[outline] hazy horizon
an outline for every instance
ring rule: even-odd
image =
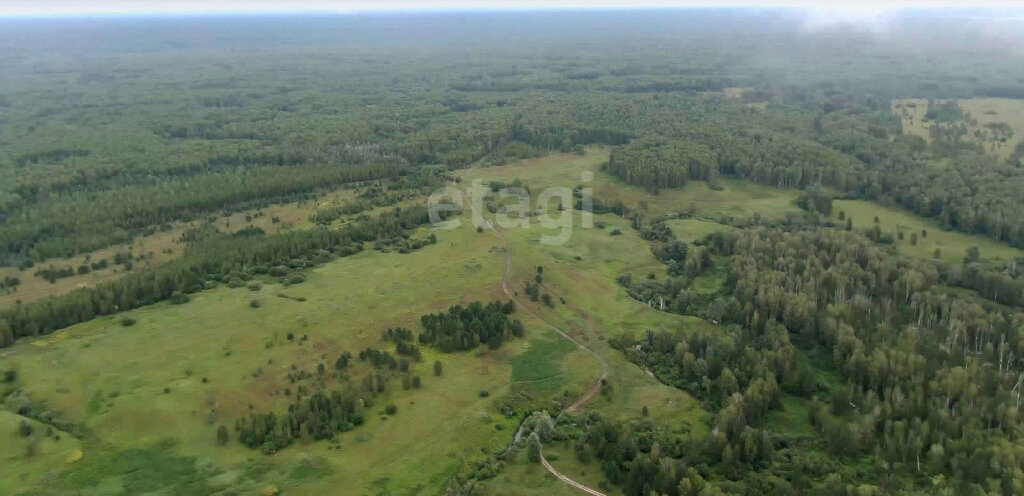
[[[330,14],[390,12],[527,11],[563,10],[616,10],[756,8],[761,9],[794,9],[816,11],[835,11],[868,16],[903,10],[931,10],[954,9],[983,10],[1024,10],[1023,2],[1004,0],[989,0],[978,2],[962,0],[906,0],[886,1],[880,0],[852,1],[842,0],[830,2],[807,0],[738,0],[719,2],[704,0],[640,0],[636,2],[626,2],[619,0],[600,0],[596,1],[562,0],[551,2],[503,0],[489,2],[478,0],[428,0],[424,1],[390,0],[376,2],[361,0],[284,2],[279,0],[259,0],[251,1],[227,0],[197,1],[193,0],[146,2],[109,0],[88,3],[65,1],[33,2],[21,1],[0,3],[0,17],[134,16],[157,15],[251,15],[316,13]]]

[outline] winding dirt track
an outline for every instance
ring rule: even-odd
[[[541,317],[525,306],[508,287],[508,280],[511,275],[511,248],[505,236],[494,226],[492,222],[484,217],[464,195],[465,201],[475,215],[480,217],[486,227],[494,233],[502,242],[505,252],[505,269],[501,281],[502,289],[506,296],[516,303],[516,307],[547,326],[561,336],[573,343],[579,348],[594,356],[601,363],[602,371],[600,376],[593,386],[574,403],[563,410],[567,413],[576,411],[594,398],[599,392],[609,373],[609,365],[606,359],[588,347],[573,338],[569,334],[545,319]],[[541,452],[540,461],[547,470],[557,478],[567,484],[593,496],[605,496],[607,495],[573,480],[553,468]],[[515,442],[519,442],[522,430],[522,425],[515,435]]]

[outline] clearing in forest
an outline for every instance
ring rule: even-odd
[[[941,135],[946,135],[956,129],[960,138],[979,144],[986,152],[1003,159],[1009,158],[1024,139],[1024,100],[1001,98],[971,98],[969,99],[932,101],[925,99],[907,99],[895,100],[892,105],[893,112],[901,119],[904,134],[917,135],[928,141],[932,141]]]

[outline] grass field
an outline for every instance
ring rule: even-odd
[[[4,410],[0,410],[0,494],[12,494],[26,484],[43,478],[46,474],[61,471],[78,461],[76,453],[81,453],[79,440],[63,432],[55,431],[53,435],[46,435],[47,425],[34,421]],[[28,436],[19,435],[19,426],[23,420],[33,427],[33,433]],[[26,454],[32,445],[33,454],[31,458]]]
[[[870,202],[858,200],[836,200],[833,205],[832,219],[837,222],[839,213],[844,212],[847,218],[851,218],[854,228],[871,228],[874,224],[874,217],[878,216],[880,230],[893,234],[894,244],[900,252],[906,255],[931,259],[936,249],[941,250],[941,257],[948,262],[957,263],[962,260],[968,248],[977,245],[983,258],[1009,259],[1016,257],[1024,257],[1024,251],[982,236],[958,232],[941,230],[937,221],[927,219],[896,209],[889,208]],[[913,246],[910,238],[915,231],[918,235],[918,244]],[[898,240],[897,234],[901,229],[904,233],[904,240]],[[922,229],[927,231],[927,236],[921,236]]]
[[[697,401],[684,392],[658,382],[608,344],[609,339],[623,332],[643,333],[646,329],[671,328],[693,328],[712,325],[699,319],[659,312],[629,297],[615,279],[625,273],[665,275],[665,267],[653,257],[646,242],[630,228],[627,220],[611,214],[593,216],[594,220],[605,224],[604,229],[583,227],[579,212],[573,212],[572,232],[566,243],[553,245],[541,243],[542,236],[554,236],[557,229],[541,227],[534,220],[528,228],[503,229],[512,249],[512,275],[509,286],[525,299],[524,284],[534,277],[538,266],[544,267],[541,291],[553,296],[553,309],[537,303],[530,304],[531,309],[570,332],[575,338],[602,356],[609,364],[608,380],[601,393],[584,408],[614,419],[639,419],[646,405],[655,421],[699,432],[707,428],[707,414]],[[674,211],[685,207],[685,201],[703,197],[705,208],[726,208],[727,200],[706,197],[710,189],[695,187],[682,193],[665,191],[658,197],[638,188],[624,187],[619,181],[600,172],[597,167],[607,158],[607,151],[591,148],[585,156],[556,155],[503,166],[469,170],[462,173],[463,182],[519,179],[529,186],[535,198],[542,189],[553,186],[571,187],[580,183],[580,173],[592,171],[595,196],[603,200],[614,192],[635,209],[644,201],[654,211]],[[520,461],[509,465],[500,476],[488,484],[488,494],[504,495],[547,494],[575,494],[540,467]],[[582,467],[569,450],[562,456],[558,447],[552,447],[558,459],[551,464],[592,487],[598,487],[605,478],[596,465]],[[601,367],[593,357],[582,355],[578,358],[595,371]],[[550,208],[549,213],[553,218],[566,213]],[[777,195],[762,195],[754,201],[764,201]],[[609,234],[616,228],[622,233],[616,236]]]
[[[534,277],[538,266],[544,267],[542,291],[551,295],[555,303],[553,309],[534,303],[533,309],[552,322],[567,327],[576,339],[586,344],[608,360],[610,368],[609,385],[588,407],[615,418],[638,418],[643,406],[648,406],[653,417],[675,423],[683,422],[696,429],[703,428],[703,412],[697,402],[681,391],[658,383],[608,345],[607,340],[623,332],[643,333],[646,329],[691,327],[711,325],[701,320],[657,311],[631,298],[615,280],[625,273],[665,275],[665,266],[653,257],[647,244],[629,226],[627,220],[612,214],[595,215],[593,220],[605,223],[605,229],[584,227],[579,212],[573,212],[572,234],[564,244],[543,244],[542,235],[555,236],[555,229],[542,227],[534,221],[529,228],[504,229],[512,251],[512,276],[509,286],[522,294],[527,281]],[[656,208],[675,209],[675,203],[665,201],[669,195],[656,196],[637,188],[622,187],[620,182],[595,168],[608,157],[605,150],[591,148],[586,155],[554,155],[503,166],[469,170],[462,173],[463,182],[519,179],[529,186],[535,198],[542,189],[555,186],[571,187],[579,183],[580,173],[592,171],[596,197],[603,198],[600,192],[622,189],[623,201],[637,205],[644,201]],[[556,216],[569,213],[551,210],[548,214]],[[617,228],[622,234],[614,237],[609,233]]]
[[[956,100],[956,104],[962,111],[962,119],[957,119],[952,124],[962,123],[967,125],[967,134],[964,139],[980,144],[989,153],[1003,159],[1010,157],[1018,143],[1024,140],[1024,100],[997,98],[972,98]],[[927,140],[931,140],[929,128],[936,121],[925,121],[925,115],[928,110],[928,101],[924,99],[903,99],[894,101],[892,105],[893,112],[901,118],[904,134],[918,135]],[[993,128],[1000,123],[1008,125],[1012,135]],[[945,123],[938,125],[949,125]]]

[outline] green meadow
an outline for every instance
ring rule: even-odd
[[[893,234],[894,244],[901,253],[911,256],[926,258],[933,258],[937,249],[941,258],[949,262],[958,262],[963,259],[968,247],[978,247],[982,258],[1007,259],[1024,257],[1024,251],[982,236],[959,232],[942,230],[938,221],[923,218],[901,210],[882,206],[876,203],[859,200],[838,200],[833,203],[832,219],[838,223],[840,212],[844,213],[845,217],[852,220],[853,227],[857,229],[874,227],[874,217],[879,219],[878,225],[881,231]],[[914,232],[919,236],[916,245],[912,243],[911,236]],[[898,239],[898,234],[901,230],[904,235],[902,240]]]

